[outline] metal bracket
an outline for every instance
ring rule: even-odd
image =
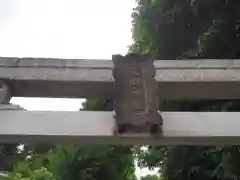
[[[124,56],[118,55],[114,55],[112,58],[114,66],[113,72],[113,76],[115,80],[114,85],[114,105],[116,124],[116,130],[113,132],[116,134],[123,134],[127,133],[131,134],[148,133],[154,135],[158,134],[162,132],[162,125],[163,123],[161,114],[158,111],[159,102],[158,101],[158,88],[156,80],[155,81],[156,70],[153,63],[153,59],[147,54],[139,55],[141,54],[132,54],[134,53]]]

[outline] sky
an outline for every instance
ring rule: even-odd
[[[60,58],[111,59],[112,54],[126,54],[128,50],[128,45],[132,44],[131,25],[131,14],[132,10],[135,6],[135,0],[46,0],[0,0],[0,56],[11,57],[53,57]],[[78,111],[84,99],[76,99],[22,98],[12,98],[11,103],[18,104],[28,110],[65,111]],[[150,173],[147,169],[137,169],[136,173],[138,177],[145,174]]]

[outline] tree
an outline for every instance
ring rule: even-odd
[[[0,160],[1,158],[0,165],[0,170],[3,171],[8,171],[12,170],[12,167],[13,163],[16,159],[18,154],[18,147],[17,149],[18,144],[6,143],[5,144],[1,144],[0,147]]]
[[[147,175],[145,176],[140,178],[140,180],[160,180],[158,176],[159,175]]]
[[[148,52],[154,54],[155,58],[160,60],[183,59],[210,58],[214,59],[233,58],[239,58],[240,54],[239,46],[240,40],[239,33],[240,1],[218,0],[180,0],[138,0],[137,5],[133,13],[133,35],[134,43],[130,47],[130,51],[137,52]],[[149,146],[149,151],[143,151],[139,153],[139,165],[151,168],[156,167],[160,167],[162,178],[181,180],[190,179],[207,179],[211,180],[220,179],[240,179],[240,173],[238,170],[238,166],[240,156],[239,147],[224,147],[184,146]],[[200,111],[239,111],[239,100],[209,100],[205,101],[162,101],[160,106],[162,110],[177,110]]]

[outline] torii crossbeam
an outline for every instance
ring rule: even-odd
[[[30,111],[0,110],[0,142],[49,142],[53,143],[62,142],[72,142],[88,144],[113,144],[117,145],[136,144],[157,144],[162,145],[166,144],[177,145],[240,145],[240,120],[239,122],[240,113],[236,112],[163,112],[162,114],[164,122],[163,125],[163,136],[157,140],[146,134],[133,135],[129,134],[117,137],[113,136],[114,120],[112,116],[112,112],[90,112],[86,111],[74,112],[44,112],[38,111],[34,112]]]
[[[8,81],[13,89],[13,96],[26,97],[62,97],[79,98],[92,97],[113,98],[113,92],[112,85],[114,80],[112,76],[112,72],[113,64],[111,60],[99,60],[67,59],[27,58],[0,58],[0,79]],[[162,99],[213,99],[217,98],[221,99],[225,98],[234,99],[239,98],[240,90],[240,60],[224,60],[207,60],[155,60],[154,63],[156,70],[156,77],[159,87],[159,97]]]
[[[106,60],[75,60],[32,58],[0,58],[0,79],[3,84],[10,87],[10,91],[5,91],[5,86],[0,87],[0,99],[4,104],[0,105],[0,142],[23,142],[27,141],[52,142],[73,142],[92,143],[129,144],[141,143],[142,144],[171,144],[194,145],[200,144],[209,145],[221,144],[224,145],[231,145],[240,144],[240,124],[238,120],[240,113],[236,112],[160,112],[163,120],[162,133],[159,138],[154,138],[148,133],[128,133],[116,136],[114,129],[116,124],[112,112],[40,112],[24,111],[16,106],[6,104],[4,99],[5,95],[23,97],[55,97],[86,98],[91,97],[114,98],[114,79],[112,74],[113,66],[112,61]],[[154,61],[159,98],[164,99],[238,99],[240,96],[240,61],[236,60],[162,60],[158,61]]]

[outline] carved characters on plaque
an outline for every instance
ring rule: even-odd
[[[114,85],[114,100],[115,114],[117,129],[117,133],[138,133],[145,132],[156,133],[161,131],[162,119],[161,115],[158,112],[158,91],[157,83],[155,79],[156,71],[154,66],[153,61],[149,55],[129,54],[125,56],[118,55],[114,55],[112,60],[114,65],[113,76],[115,80]]]

